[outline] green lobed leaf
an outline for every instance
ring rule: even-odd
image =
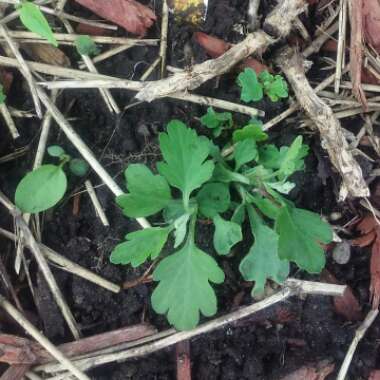
[[[81,55],[87,55],[89,56],[98,54],[100,51],[93,39],[90,36],[86,35],[80,35],[75,39],[74,44],[78,53]]]
[[[233,213],[233,214],[231,218],[231,221],[239,225],[241,225],[244,223],[246,216],[246,204],[244,203],[242,203],[236,206]]]
[[[159,137],[160,146],[165,162],[161,162],[157,164],[158,171],[166,178],[170,185],[177,188],[182,191],[184,201],[185,205],[188,205],[191,192],[199,187],[211,178],[214,168],[214,163],[210,160],[205,161],[209,153],[209,144],[204,138],[200,138],[194,130],[187,128],[185,124],[177,120],[172,120],[167,127],[167,133],[161,133]]]
[[[264,90],[264,93],[274,102],[278,101],[281,98],[288,98],[288,86],[284,78],[280,75],[276,75],[274,76],[266,71],[264,71],[259,74],[258,79],[262,85]]]
[[[212,179],[213,181],[227,183],[233,182],[237,182],[245,184],[249,184],[250,180],[245,176],[239,173],[233,171],[226,167],[225,165],[219,163],[217,164],[216,164]]]
[[[262,196],[258,194],[249,194],[248,198],[247,196],[248,201],[253,203],[261,212],[262,213],[269,218],[274,220],[277,218],[280,208],[273,202],[269,199]]]
[[[251,123],[245,126],[244,127],[233,132],[233,142],[236,143],[243,140],[248,139],[252,139],[256,141],[256,142],[260,142],[264,141],[268,139],[268,135],[264,132],[262,130],[262,123],[261,121],[258,123]]]
[[[213,217],[213,222],[215,226],[215,230],[213,240],[214,247],[218,254],[223,255],[227,255],[230,251],[233,246],[242,240],[242,231],[240,225],[234,222],[225,220],[217,214]]]
[[[22,1],[21,5],[18,9],[21,21],[26,28],[35,33],[46,39],[53,45],[57,47],[58,44],[54,36],[49,24],[47,20],[37,5],[27,1]]]
[[[170,188],[164,177],[152,173],[149,168],[142,164],[132,164],[126,169],[125,174],[126,180],[129,193],[118,196],[116,199],[117,204],[123,209],[123,212],[126,216],[135,218],[138,217],[144,217],[155,214],[167,206],[171,199]]]
[[[49,165],[43,165],[37,169],[27,174],[20,182],[17,187],[15,195],[15,204],[21,211],[29,213],[36,213],[47,210],[57,204],[63,197],[66,191],[67,185],[67,179],[62,167],[48,164]]]
[[[230,203],[230,194],[228,185],[224,183],[207,183],[202,187],[198,193],[196,198],[198,203],[200,212],[207,218],[212,218],[218,213],[222,213],[228,210]]]
[[[290,147],[286,151],[286,152],[282,158],[279,169],[279,174],[286,178],[295,172],[295,171],[300,170],[304,167],[304,158],[308,152],[308,147],[302,144],[302,136],[298,136],[293,142]]]
[[[245,280],[256,282],[251,294],[263,294],[266,281],[270,279],[280,284],[285,281],[289,273],[289,261],[279,259],[278,250],[279,236],[274,230],[265,225],[252,206],[247,206],[251,227],[255,240],[248,254],[241,261],[239,268]]]
[[[241,166],[254,160],[258,158],[258,153],[257,146],[255,140],[251,139],[244,139],[246,140],[239,141],[236,145],[234,151],[235,167],[235,171],[239,170]]]
[[[224,112],[220,113],[215,111],[212,107],[208,107],[207,112],[207,113],[200,118],[200,120],[201,124],[207,127],[207,128],[214,129],[221,127],[226,127],[231,128],[233,124],[232,115],[230,112]]]
[[[265,145],[259,148],[259,161],[264,167],[278,170],[278,175],[284,179],[284,178],[288,177],[295,172],[304,169],[304,159],[307,154],[309,149],[307,145],[302,144],[302,137],[298,136],[293,142],[290,147],[285,146],[280,148],[280,151],[274,144]]]
[[[53,146],[49,146],[47,149],[48,154],[53,157],[58,157],[58,158],[65,154],[65,153],[64,149],[60,146],[56,145],[51,145]]]
[[[325,267],[325,253],[320,243],[326,244],[332,241],[332,230],[329,224],[323,221],[319,215],[309,211],[295,208],[283,207],[280,211],[276,220],[275,228],[279,236],[279,256],[283,259],[295,262],[300,268],[312,273],[318,273]]]
[[[70,160],[69,164],[69,168],[71,172],[75,175],[79,177],[83,177],[84,176],[88,173],[89,167],[89,165],[85,160],[77,158],[73,158],[75,159]]]
[[[224,281],[224,274],[214,259],[196,247],[192,241],[188,240],[184,247],[170,256],[163,259],[156,268],[153,274],[153,279],[160,282],[152,294],[152,305],[154,310],[160,314],[167,314],[168,321],[179,330],[189,330],[193,328],[198,324],[201,312],[204,316],[211,316],[215,314],[217,310],[217,300],[213,289],[209,282],[219,284]]]
[[[238,79],[238,85],[242,88],[241,95],[241,100],[247,103],[253,101],[260,101],[263,97],[263,91],[262,86],[259,82],[255,71],[250,68],[246,68],[243,72],[239,74]]]
[[[291,182],[287,181],[279,181],[277,182],[266,182],[266,185],[270,186],[272,188],[280,193],[285,194],[289,194],[289,193],[295,186],[295,184]]]
[[[172,227],[152,227],[130,233],[125,236],[128,241],[118,244],[113,250],[110,257],[111,263],[116,264],[124,264],[122,265],[130,264],[134,267],[137,267],[150,258],[152,260],[157,258],[167,240],[168,236],[172,229]]]
[[[174,248],[177,248],[184,240],[186,236],[188,222],[191,215],[189,213],[185,213],[174,221],[174,225],[175,231],[174,236],[175,234],[175,239]]]

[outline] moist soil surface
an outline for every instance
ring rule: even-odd
[[[197,380],[280,379],[300,367],[325,360],[335,364],[335,370],[327,379],[335,379],[358,324],[347,321],[335,312],[332,297],[309,296],[305,298],[293,298],[227,327],[202,336],[191,341],[192,378]],[[124,187],[123,172],[129,163],[146,163],[151,166],[160,158],[156,136],[173,117],[182,120],[202,134],[208,131],[201,127],[198,118],[206,112],[205,107],[167,99],[135,105],[117,119],[108,112],[97,90],[66,90],[58,97],[58,106],[71,121],[76,131],[91,148],[107,171]],[[83,192],[84,179],[69,177],[69,190],[64,200],[43,217],[42,241],[66,257],[116,283],[134,280],[143,274],[147,267],[135,268],[112,265],[109,261],[110,252],[126,233],[138,229],[136,222],[125,218],[117,207],[113,196],[93,172],[89,176],[97,188],[97,193],[112,227],[104,227],[96,216],[87,194]],[[84,335],[89,336],[145,321],[162,330],[169,327],[164,317],[155,315],[150,305],[151,283],[141,284],[116,295],[77,277],[52,267],[53,272]],[[301,132],[310,148],[305,171],[295,176],[296,187],[289,197],[299,206],[328,216],[339,212],[342,216],[336,223],[342,225],[357,214],[355,203],[336,204],[339,179],[332,171],[326,154],[320,146],[319,137],[304,130],[297,130],[290,121],[275,127],[269,137],[278,145],[289,143]],[[168,64],[183,68],[209,58],[193,39],[193,31],[200,30],[235,43],[244,37],[237,30],[247,30],[247,0],[210,0],[207,21],[198,28],[171,20],[169,33]],[[13,273],[15,245],[0,237],[1,256],[30,320],[40,328],[49,339],[58,344],[72,339],[35,263],[27,253],[39,308],[34,305],[25,278],[17,278]],[[18,182],[31,168],[39,135],[40,123],[39,119],[18,119],[21,137],[13,142],[3,124],[0,129],[0,157],[27,146],[25,154],[14,160],[0,164],[0,187],[12,200]],[[91,379],[105,379],[176,379],[176,359],[174,346],[155,354],[122,363],[103,366],[90,372]],[[342,266],[332,261],[331,252],[327,251],[327,268],[341,283],[350,285],[365,313],[369,308],[369,250],[352,248],[350,261]],[[247,242],[235,248],[233,257],[217,258],[227,275],[225,283],[215,287],[219,301],[218,317],[252,302],[249,285],[243,281],[236,268]],[[98,65],[99,72],[129,79],[139,77],[156,58],[157,48],[137,46]],[[379,365],[378,342],[380,325],[379,321],[374,323],[359,346],[349,370],[349,379],[367,379],[371,370]],[[220,78],[207,82],[197,93],[237,102],[239,98],[239,89],[235,82],[237,73],[233,72]],[[23,109],[32,109],[31,99],[26,94],[20,75],[14,70],[15,81],[8,98],[8,103]],[[212,253],[212,228],[205,223],[198,227],[197,242],[202,250]],[[59,144],[75,158],[79,155],[54,123],[48,144]],[[265,122],[287,107],[285,102],[274,103],[264,101],[254,105],[266,112]],[[0,318],[0,331],[21,335],[25,333],[2,314]],[[126,106],[135,103],[131,92],[113,91],[119,105]],[[311,276],[292,267],[292,277],[320,281],[320,275]],[[12,220],[0,209],[1,228],[13,229]],[[316,80],[320,77],[318,57],[312,57],[314,64],[311,74]],[[263,0],[260,13],[266,15],[272,4]],[[76,14],[86,15],[78,5],[67,10]],[[235,114],[235,120],[241,123],[248,122],[247,116]],[[149,37],[159,36],[159,26],[151,28]],[[306,26],[313,32],[313,13]],[[153,9],[160,15],[161,4],[157,1]],[[271,51],[264,56],[266,64],[270,64]],[[74,64],[78,57],[67,51]]]

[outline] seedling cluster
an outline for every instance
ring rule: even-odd
[[[199,322],[200,315],[211,316],[217,312],[217,299],[212,284],[221,284],[226,276],[211,252],[205,253],[197,245],[197,222],[205,220],[211,221],[214,227],[212,240],[215,253],[220,256],[235,255],[240,258],[239,271],[245,280],[254,282],[252,294],[262,294],[268,279],[281,284],[288,276],[291,262],[310,273],[319,273],[325,265],[325,255],[322,245],[332,241],[332,228],[315,213],[297,207],[285,197],[296,185],[290,180],[294,173],[304,169],[304,160],[309,150],[299,135],[290,146],[278,147],[268,142],[268,135],[262,130],[262,121],[253,119],[243,127],[236,126],[230,112],[219,113],[209,107],[207,114],[201,117],[201,124],[211,130],[215,139],[226,141],[226,135],[230,136],[227,144],[218,144],[204,136],[200,136],[178,119],[169,122],[166,131],[159,134],[159,146],[164,159],[155,166],[159,174],[155,174],[144,164],[131,164],[125,171],[127,192],[117,197],[116,201],[126,216],[132,218],[147,217],[160,213],[163,219],[156,226],[126,234],[125,241],[115,247],[110,256],[111,263],[137,267],[150,260],[161,259],[153,273],[153,280],[158,283],[151,297],[153,309],[158,313],[167,315],[167,320],[179,330],[193,329]],[[24,212],[39,212],[56,205],[66,192],[67,180],[63,168],[66,163],[75,175],[84,175],[88,168],[84,161],[70,158],[59,145],[48,148],[49,155],[59,159],[59,165],[47,164],[28,174],[20,183],[16,192],[16,204]],[[242,90],[241,99],[246,102],[261,100],[265,93],[273,102],[288,96],[287,85],[281,76],[264,72],[257,76],[253,70],[247,69],[237,77]],[[254,242],[247,251],[234,249],[241,240]],[[241,228],[246,222],[250,229]]]
[[[63,167],[68,163],[70,172],[77,176],[84,176],[88,171],[88,165],[86,161],[77,158],[73,158],[65,152],[63,148],[54,144],[47,149],[49,155],[59,160],[59,165],[47,164],[43,165],[29,173],[21,180],[17,187],[15,197],[15,202],[18,208],[24,212],[31,213],[36,213],[44,211],[56,205],[63,197],[67,188],[67,178]]]

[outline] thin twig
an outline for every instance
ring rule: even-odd
[[[344,67],[345,47],[346,36],[347,20],[347,0],[340,0],[339,28],[339,32],[336,63],[336,68],[334,89],[336,94],[338,94],[340,89],[340,84],[342,73],[342,68]]]
[[[157,57],[155,61],[150,65],[142,75],[140,79],[141,81],[145,81],[151,74],[156,68],[160,63],[161,61],[161,57]]]
[[[2,296],[0,294],[0,304],[3,309],[22,327],[37,341],[56,359],[61,363],[62,367],[66,369],[71,373],[81,380],[90,380],[90,378],[81,371],[68,359],[42,334],[11,304]]]
[[[85,186],[88,193],[90,197],[92,203],[95,209],[97,215],[101,221],[104,226],[108,226],[110,225],[107,217],[101,205],[97,196],[94,188],[90,180],[86,180],[85,182]]]
[[[119,107],[118,106],[116,101],[113,96],[108,89],[99,89],[100,93],[104,100],[111,113],[113,112],[117,114],[121,112]],[[94,64],[89,56],[81,53],[81,57],[88,70],[89,71],[93,73],[98,73],[98,72]],[[63,23],[65,27],[70,34],[74,34],[74,30],[69,21],[65,20],[62,20]]]
[[[160,69],[161,78],[164,78],[166,69],[166,61],[167,45],[169,18],[169,10],[167,2],[167,0],[163,0],[162,3],[162,12],[161,33],[159,55],[161,63],[161,71]]]
[[[342,380],[346,379],[346,376],[354,354],[359,343],[365,334],[368,329],[372,324],[376,318],[380,310],[371,310],[367,315],[363,322],[356,331],[354,338],[352,342],[346,355],[337,377],[337,380]]]
[[[340,199],[344,200],[348,194],[353,197],[363,197],[369,195],[369,189],[363,177],[362,170],[349,150],[348,144],[343,134],[340,123],[330,107],[319,98],[311,87],[305,75],[303,59],[300,55],[288,47],[277,57],[276,61],[283,71],[292,87],[299,102],[320,132],[321,139],[329,155],[331,161],[342,177],[342,183],[340,195]]]
[[[49,89],[87,88],[103,88],[124,89],[134,91],[138,91],[144,87],[144,83],[140,82],[114,78],[111,80],[83,80],[44,82],[40,82],[39,84]],[[223,100],[184,92],[180,93],[173,93],[167,96],[171,98],[187,101],[198,104],[220,108],[230,111],[246,114],[252,117],[261,116],[265,115],[264,111],[251,107]]]
[[[82,278],[114,293],[119,293],[121,289],[119,285],[107,280],[100,276],[66,258],[50,248],[43,244],[39,244],[42,252],[51,263],[57,265],[57,268],[68,272],[78,276]],[[16,241],[16,235],[4,229],[0,228],[0,234],[5,237],[11,240]]]
[[[11,114],[6,104],[4,102],[0,104],[0,110],[1,114],[10,133],[13,139],[17,139],[20,136],[18,131]]]
[[[9,46],[19,63],[19,68],[29,86],[35,107],[36,111],[38,117],[42,118],[42,112],[40,103],[38,97],[36,88],[36,84],[31,71],[20,52],[18,47],[16,43],[12,39],[7,30],[5,26],[0,24],[0,32]]]
[[[111,48],[99,54],[92,58],[93,64],[98,63],[110,58],[129,49],[135,45],[131,45],[127,44],[129,45],[122,45]],[[79,68],[82,69],[86,68],[86,66],[82,61],[79,65]]]
[[[65,300],[61,291],[58,286],[54,277],[41,250],[39,245],[36,241],[29,228],[22,217],[20,212],[0,190],[0,202],[8,211],[13,216],[16,225],[20,232],[22,240],[24,245],[28,246],[33,254],[46,281],[58,306],[62,313],[74,337],[78,338],[81,336],[75,320]]]
[[[133,46],[157,46],[159,39],[138,39],[122,37],[106,36],[92,36],[91,38],[95,43],[104,44],[122,45]],[[10,37],[18,40],[22,40],[23,43],[28,43],[28,39],[30,43],[48,43],[48,41],[35,33],[27,31],[7,31]],[[69,42],[73,43],[81,35],[73,33],[53,33],[54,36],[59,43]]]

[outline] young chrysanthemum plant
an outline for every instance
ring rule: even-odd
[[[118,197],[117,202],[127,217],[146,217],[162,212],[164,224],[130,233],[126,237],[126,241],[116,246],[111,255],[111,262],[117,264],[131,264],[134,268],[149,260],[158,259],[169,235],[173,235],[173,253],[163,257],[154,271],[153,278],[158,284],[152,293],[152,306],[158,314],[167,314],[168,321],[178,329],[183,330],[194,328],[199,323],[200,313],[209,317],[217,312],[217,299],[211,283],[219,284],[224,281],[224,273],[210,253],[204,252],[196,246],[196,224],[198,219],[210,218],[214,225],[213,245],[217,254],[228,255],[234,245],[243,240],[241,225],[247,220],[255,242],[242,259],[239,268],[245,280],[254,281],[253,293],[263,293],[267,278],[281,284],[288,276],[290,261],[311,273],[319,273],[325,264],[325,256],[321,244],[331,242],[333,230],[317,214],[296,207],[282,195],[287,193],[295,186],[288,179],[295,172],[303,169],[308,147],[302,144],[302,137],[297,137],[291,145],[279,149],[274,145],[265,143],[267,136],[256,121],[233,133],[233,148],[227,158],[215,144],[208,139],[199,135],[180,121],[174,120],[168,124],[166,133],[160,133],[159,143],[163,158],[157,165],[158,175],[153,174],[149,168],[141,164],[130,165],[125,172],[128,193]],[[175,198],[170,187],[180,190],[180,198]]]

